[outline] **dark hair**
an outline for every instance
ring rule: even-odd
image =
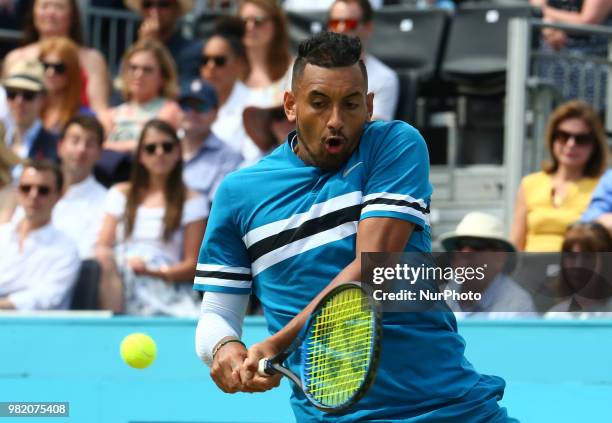
[[[83,40],[79,8],[76,0],[67,0],[70,8],[70,25],[68,34],[66,34],[69,38],[79,46],[83,45]],[[23,43],[26,45],[36,42],[40,39],[40,35],[35,26],[34,19],[34,9],[36,0],[32,0],[25,17]]]
[[[564,252],[571,252],[574,245],[579,245],[582,251],[589,252],[612,252],[612,236],[604,226],[597,222],[577,222],[567,227],[561,251]]]
[[[147,189],[149,184],[149,173],[140,160],[140,156],[147,131],[155,129],[171,137],[176,147],[180,150],[180,143],[175,130],[169,123],[159,119],[152,119],[145,124],[140,134],[130,177],[130,186],[127,194],[125,235],[128,239],[134,228],[136,213],[139,204],[142,199],[143,191]],[[163,221],[164,225],[163,236],[164,241],[169,241],[174,231],[180,227],[184,203],[187,196],[187,190],[182,178],[182,160],[179,159],[167,178],[164,193],[166,203]]]
[[[246,30],[244,22],[239,18],[235,16],[222,16],[217,19],[215,23],[215,27],[213,32],[209,38],[213,36],[218,36],[227,41],[235,55],[247,62],[246,50],[242,41]]]
[[[548,122],[545,134],[545,141],[551,155],[551,161],[543,165],[543,170],[549,174],[556,172],[559,166],[559,162],[553,153],[553,146],[555,139],[555,133],[559,125],[564,121],[570,119],[581,119],[589,128],[591,133],[595,139],[591,155],[584,167],[583,172],[583,176],[590,177],[599,177],[604,171],[607,165],[608,148],[606,134],[598,114],[593,107],[581,100],[572,100],[562,104],[555,109],[551,115]]]
[[[34,169],[40,172],[48,172],[52,173],[55,177],[56,183],[56,189],[58,193],[61,193],[63,186],[63,175],[60,168],[58,164],[50,160],[46,159],[26,159],[23,163],[23,170],[30,168]]]
[[[293,65],[292,84],[292,89],[296,89],[295,84],[303,75],[304,67],[308,64],[326,68],[348,67],[358,63],[363,75],[365,85],[367,90],[367,72],[365,65],[361,59],[362,45],[358,37],[353,37],[342,34],[330,32],[321,32],[301,42],[298,48],[298,55]]]
[[[289,50],[289,41],[287,17],[279,2],[275,0],[241,0],[238,10],[240,11],[245,4],[252,4],[263,10],[268,16],[274,24],[274,34],[267,51],[266,70],[269,76],[272,81],[277,81],[285,75],[290,64],[291,58]]]
[[[368,23],[372,21],[373,17],[373,9],[371,4],[369,0],[336,0],[334,3],[344,2],[345,3],[354,3],[358,4],[362,12],[362,16],[361,21],[364,23]],[[332,5],[333,8],[333,3]],[[331,6],[330,9],[331,11]]]
[[[97,139],[99,145],[102,146],[104,139],[104,130],[101,124],[96,117],[88,115],[78,115],[71,118],[66,124],[63,128],[60,134],[60,140],[64,139],[68,129],[72,124],[77,125],[88,131],[94,133]]]
[[[603,299],[612,296],[612,289],[609,278],[612,273],[612,267],[608,260],[607,252],[612,252],[612,236],[604,226],[596,222],[577,222],[567,227],[561,251],[561,272],[552,285],[553,293],[558,296],[564,297],[578,293],[593,299]],[[580,259],[580,267],[571,267],[571,262]],[[580,246],[579,252],[573,252],[573,246]]]

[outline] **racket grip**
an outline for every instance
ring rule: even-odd
[[[268,359],[264,358],[259,361],[258,366],[258,374],[261,376],[269,376],[273,374],[274,374],[272,370],[273,369]]]

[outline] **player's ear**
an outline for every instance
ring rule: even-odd
[[[284,96],[284,108],[288,121],[293,123],[296,122],[296,112],[295,108],[296,104],[295,97],[292,91],[285,91]]]
[[[373,115],[373,107],[374,93],[371,92],[367,94],[366,99],[367,112],[368,116],[368,120],[371,120]]]

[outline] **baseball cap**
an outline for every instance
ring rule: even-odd
[[[214,108],[218,108],[218,101],[215,89],[210,83],[200,79],[196,79],[187,83],[186,83],[181,86],[180,96],[178,102],[182,109],[194,109],[199,112],[202,113]]]
[[[42,65],[39,61],[33,60],[23,60],[17,62],[9,68],[7,75],[2,82],[2,85],[7,88],[19,89],[37,92],[44,91],[44,70]]]

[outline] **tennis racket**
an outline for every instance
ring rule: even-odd
[[[382,327],[381,322],[381,314],[376,304],[359,283],[349,282],[336,287],[323,297],[290,347],[272,358],[260,360],[258,371],[261,376],[279,374],[287,377],[300,388],[311,403],[319,409],[326,412],[335,412],[345,410],[360,400],[366,393],[375,378],[379,358]],[[301,347],[300,357],[301,363],[299,377],[283,364],[288,357]]]

